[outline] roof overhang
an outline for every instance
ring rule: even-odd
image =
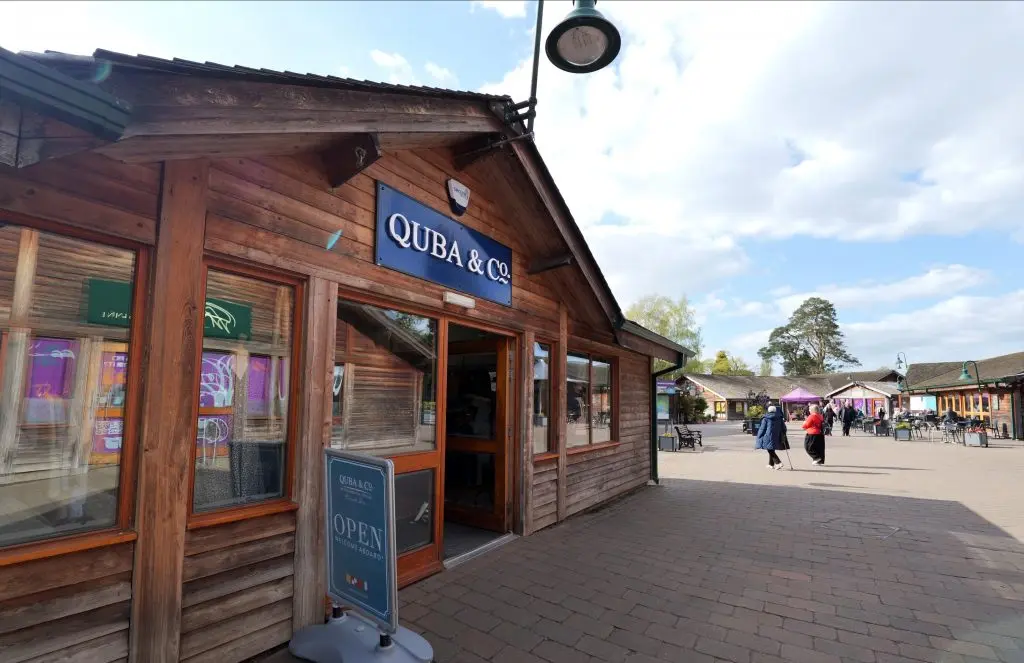
[[[22,55],[15,54],[0,48],[0,163],[18,168],[28,166],[45,159],[87,149],[118,140],[126,128],[131,111],[130,105],[94,85],[82,82]]]
[[[859,387],[889,398],[890,398],[899,394],[895,394],[887,393],[878,389],[867,385],[861,382],[856,381],[847,384],[824,395],[825,398],[830,398],[852,387]]]

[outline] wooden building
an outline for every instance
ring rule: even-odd
[[[773,404],[777,404],[784,395],[797,388],[802,388],[814,394],[827,394],[858,382],[874,384],[882,389],[894,388],[899,375],[895,370],[881,370],[856,372],[846,371],[828,374],[819,374],[804,376],[749,376],[686,374],[677,381],[683,391],[690,389],[694,394],[703,396],[708,403],[708,414],[718,421],[733,421],[745,419],[750,395],[765,392]]]
[[[841,405],[850,406],[857,410],[862,411],[867,417],[875,417],[881,409],[885,410],[886,416],[890,418],[900,402],[900,391],[896,382],[869,381],[857,381],[845,385],[825,394],[825,400]]]
[[[924,397],[934,401],[934,408],[939,417],[951,409],[960,417],[980,419],[1003,435],[1019,440],[1024,438],[1024,409],[1022,405],[1024,381],[1024,351],[980,360],[912,364],[907,371],[903,403]],[[960,380],[966,367],[970,380]]]
[[[462,529],[528,535],[656,479],[654,358],[682,367],[691,352],[625,319],[524,125],[511,119],[511,98],[97,52],[93,57],[0,53],[0,368],[0,661],[237,663],[288,641],[293,630],[324,619],[322,459],[326,445],[388,456],[395,462],[400,581],[406,584],[442,570],[447,545]],[[459,256],[442,226],[498,253]],[[454,265],[463,270],[463,289],[444,282]],[[386,204],[407,210],[381,216]]]

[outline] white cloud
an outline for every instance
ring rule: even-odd
[[[394,84],[399,84],[414,85],[419,84],[412,67],[406,58],[398,53],[388,53],[374,48],[370,53],[370,57],[375,64],[386,72],[387,78],[387,82]]]
[[[636,283],[676,283],[678,273],[693,284],[715,285],[716,275],[737,273],[736,266],[716,263],[743,254],[740,243],[749,237],[783,238],[795,235],[886,241],[924,234],[962,236],[980,228],[1015,230],[1024,212],[1024,87],[1019,84],[1018,62],[1024,61],[1024,5],[1017,3],[673,3],[606,0],[598,8],[619,27],[625,43],[614,67],[579,77],[558,71],[542,55],[536,139],[579,224],[588,231],[610,214],[625,220],[629,238],[603,255],[602,266],[623,275],[616,292],[643,290]],[[502,80],[483,89],[527,98],[531,63],[525,60]],[[562,17],[558,12],[548,12],[545,33]],[[658,243],[666,234],[679,239],[671,249]],[[713,250],[725,237],[733,246],[726,252]],[[694,273],[713,263],[710,278]],[[656,259],[672,255],[670,270]],[[595,245],[602,238],[587,232]],[[654,247],[656,256],[639,251]]]
[[[882,306],[910,300],[944,297],[985,284],[991,280],[991,273],[987,270],[956,264],[936,267],[922,274],[912,276],[896,282],[884,283],[869,281],[852,286],[831,285],[818,288],[814,291],[787,295],[778,299],[777,303],[780,313],[788,316],[808,297],[820,297],[831,301],[839,310]]]
[[[442,85],[449,87],[454,87],[458,85],[458,80],[456,76],[452,71],[433,62],[427,62],[424,67],[429,76],[432,78],[435,84]]]
[[[471,10],[475,10],[477,7],[495,10],[504,18],[522,18],[526,17],[526,0],[472,0],[471,5]]]

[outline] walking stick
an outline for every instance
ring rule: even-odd
[[[788,447],[785,451],[787,455],[787,459],[789,463],[791,472],[794,469],[792,463]]]

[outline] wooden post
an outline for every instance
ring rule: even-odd
[[[197,363],[203,328],[203,253],[209,168],[205,160],[169,161],[164,165],[151,303],[151,315],[147,332],[149,356],[144,381],[145,404],[143,413],[136,525],[138,537],[135,547],[129,662],[134,663],[177,663],[179,655],[185,529],[190,501],[189,491],[194,429],[198,410]]]
[[[27,365],[31,330],[28,325],[38,252],[39,238],[38,232],[30,229],[21,229],[10,317],[10,324],[1,387],[4,396],[0,405],[0,473],[8,473],[13,465],[20,434],[20,415],[25,386],[25,373]]]
[[[533,354],[535,335],[533,331],[526,331],[523,336],[523,349],[521,356],[522,395],[521,400],[522,415],[520,421],[522,446],[519,466],[523,475],[520,484],[525,496],[520,502],[523,506],[523,512],[520,517],[521,531],[524,536],[532,533],[533,517],[533,435],[534,361]]]
[[[94,438],[95,419],[104,346],[104,338],[99,336],[79,338],[79,348],[76,362],[72,402],[69,413],[69,435],[73,436],[69,441],[72,452],[70,456],[72,467],[81,468],[88,466]]]
[[[556,397],[551,409],[556,422],[558,459],[557,464],[557,520],[562,522],[567,516],[567,381],[567,360],[568,328],[567,309],[563,301],[559,306],[559,336],[557,352],[557,357],[552,358],[557,367]]]
[[[305,339],[302,430],[294,455],[295,463],[293,495],[299,506],[296,518],[292,630],[323,622],[326,581],[324,565],[324,532],[323,451],[330,438],[333,373],[337,316],[338,284],[316,277],[309,279]]]

